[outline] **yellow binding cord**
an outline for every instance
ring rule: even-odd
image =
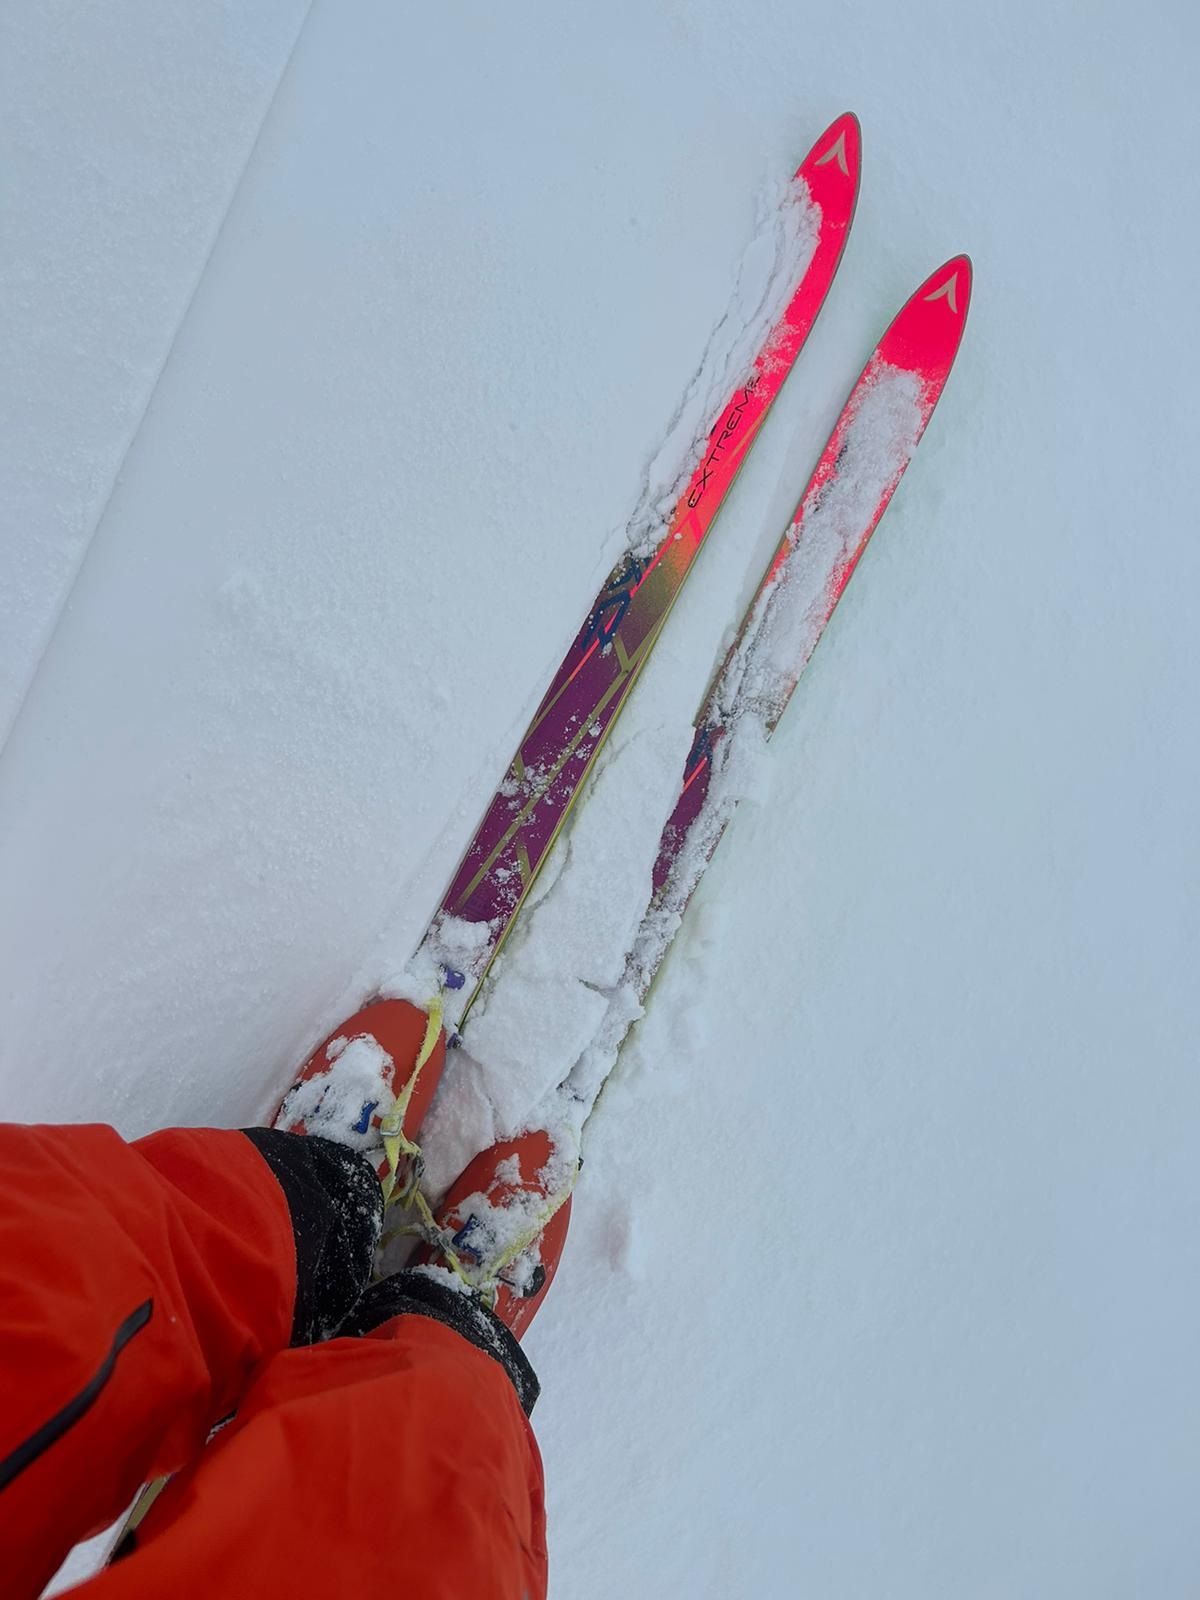
[[[425,1035],[414,1066],[406,1082],[380,1124],[388,1170],[383,1182],[385,1204],[407,1201],[419,1181],[421,1161],[421,1148],[404,1133],[404,1121],[419,1078],[432,1055],[442,1028],[443,1010],[442,996],[438,992],[429,1006]],[[395,1193],[400,1162],[405,1157],[410,1158],[411,1168],[408,1180],[401,1193]]]
[[[425,1035],[412,1072],[380,1125],[388,1171],[382,1181],[385,1205],[415,1208],[420,1222],[392,1229],[387,1237],[393,1238],[406,1233],[416,1233],[434,1247],[465,1286],[482,1293],[489,1303],[494,1302],[501,1273],[529,1247],[571,1195],[580,1168],[576,1162],[570,1179],[522,1233],[510,1244],[491,1268],[488,1285],[477,1285],[463,1265],[445,1232],[439,1227],[420,1185],[423,1169],[423,1157],[420,1145],[406,1136],[403,1125],[420,1074],[431,1057],[443,1024],[443,1000],[439,991],[429,1006]],[[409,1164],[405,1184],[398,1186],[399,1166],[406,1157]]]

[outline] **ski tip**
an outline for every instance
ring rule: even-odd
[[[943,263],[914,292],[894,320],[878,347],[880,357],[892,364],[923,372],[928,379],[944,381],[960,344],[971,297],[973,274],[971,259],[963,253]]]
[[[935,270],[918,290],[913,298],[928,304],[940,304],[960,325],[965,322],[970,301],[973,281],[973,265],[969,255],[961,254],[948,260]]]
[[[824,189],[849,186],[852,193],[857,190],[861,168],[861,126],[855,113],[847,111],[834,120],[816,142],[797,171],[797,177],[803,177],[812,189],[818,185]]]
[[[838,116],[829,126],[822,137],[820,144],[833,143],[844,133],[861,149],[861,124],[857,114],[852,111],[846,111]]]

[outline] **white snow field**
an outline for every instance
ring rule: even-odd
[[[403,968],[648,483],[687,443],[670,424],[704,357],[753,318],[788,175],[834,114],[857,110],[865,142],[859,215],[827,306],[705,550],[432,1118],[429,1153],[442,1172],[537,1102],[621,964],[639,852],[665,815],[702,692],[858,369],[906,294],[947,255],[972,253],[976,295],[962,353],[929,431],[766,755],[760,794],[737,814],[591,1124],[563,1271],[527,1342],[545,1389],[534,1419],[547,1466],[553,1597],[1184,1597],[1200,1584],[1200,1192],[1197,514],[1197,12],[1182,0],[1067,5],[669,0],[419,6],[325,0],[9,0],[0,13],[0,383],[0,1092],[8,1119],[108,1119],[130,1137],[163,1125],[261,1120],[320,1034]]]

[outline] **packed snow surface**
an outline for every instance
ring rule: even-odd
[[[498,1131],[519,1126],[632,1005],[624,969],[698,709],[863,360],[908,293],[949,254],[972,253],[976,293],[962,354],[924,440],[773,737],[736,776],[741,802],[589,1122],[565,1261],[526,1343],[544,1387],[534,1420],[547,1467],[553,1597],[1190,1594],[1197,1569],[1200,1124],[1195,712],[1200,551],[1194,536],[1196,403],[1195,8],[1172,4],[792,7],[775,0],[402,8],[384,2],[58,1],[4,15],[0,616],[0,1084],[8,1117],[107,1119],[132,1136],[171,1122],[243,1125],[270,1113],[299,1062],[373,991],[400,982],[468,840],[584,611],[623,550],[654,535],[710,411],[770,316],[785,263],[803,258],[811,218],[789,178],[816,135],[845,108],[863,119],[863,193],[839,278],[450,1066],[424,1139],[438,1184]]]

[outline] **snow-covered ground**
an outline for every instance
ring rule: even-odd
[[[11,1119],[109,1119],[131,1135],[171,1122],[243,1123],[262,1116],[314,1039],[405,961],[623,533],[698,362],[762,250],[785,178],[823,126],[845,108],[863,118],[865,177],[840,279],[674,614],[470,1046],[480,1064],[438,1112],[448,1142],[516,1094],[502,996],[541,1049],[572,979],[619,965],[605,878],[625,843],[621,812],[669,797],[701,692],[851,382],[893,310],[941,258],[969,249],[977,272],[971,326],[939,412],[769,751],[770,791],[737,815],[593,1122],[563,1272],[527,1342],[545,1387],[535,1419],[548,1470],[553,1596],[1187,1595],[1199,1569],[1198,993],[1196,391],[1196,14],[1180,0],[1065,6],[616,0],[570,7],[208,0],[13,1],[0,19],[5,225],[0,253],[0,729],[0,1109]]]

